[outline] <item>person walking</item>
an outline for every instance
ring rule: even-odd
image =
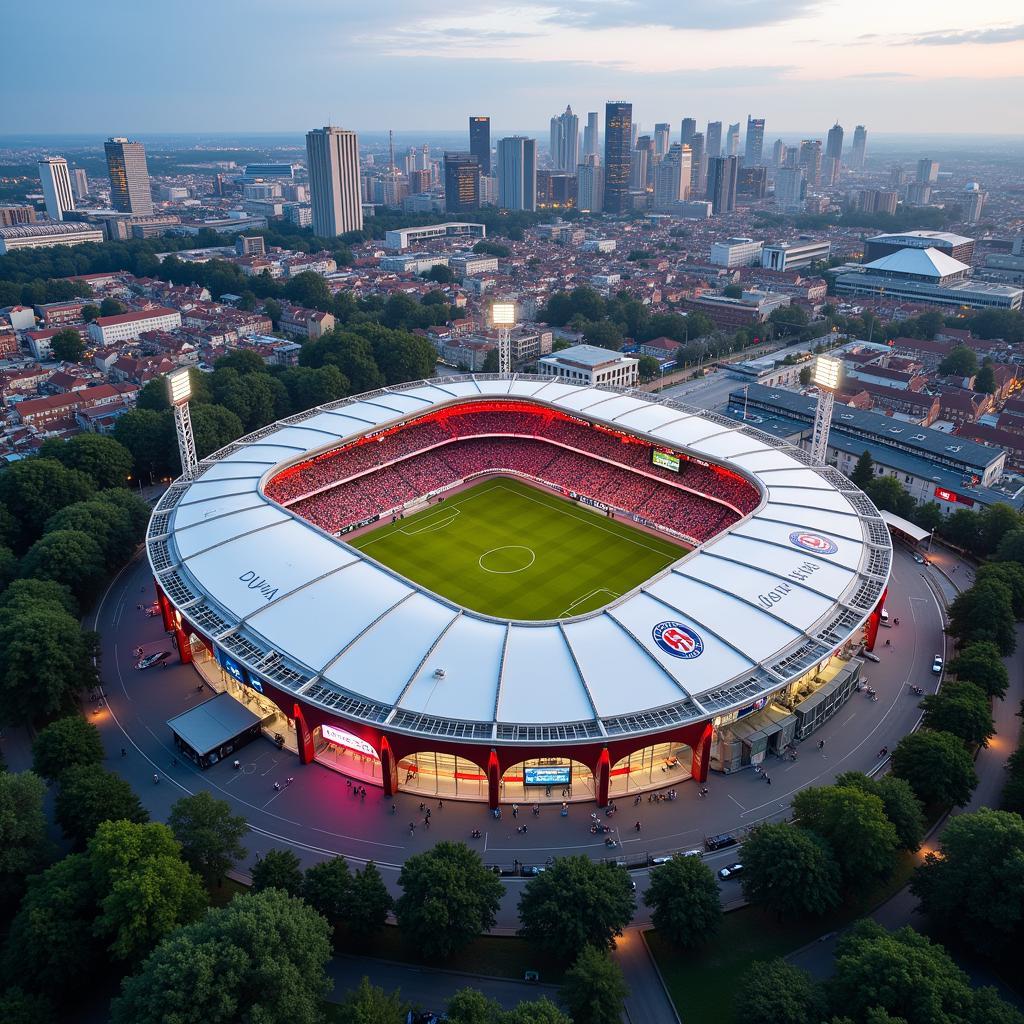
[[[825,745],[825,740],[821,738],[818,742],[817,748],[819,751],[823,750],[823,749]]]
[[[637,833],[641,833],[641,823],[639,820],[635,822],[634,828]]]

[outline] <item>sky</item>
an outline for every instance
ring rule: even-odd
[[[5,5],[4,34],[11,41],[0,64],[0,133],[296,132],[329,123],[359,130],[459,130],[470,113],[492,116],[492,138],[516,130],[540,130],[569,103],[581,116],[612,99],[628,99],[641,126],[693,116],[699,120],[745,121],[747,114],[766,117],[766,133],[824,131],[836,120],[878,132],[1024,134],[1024,9],[1019,0],[646,0],[442,0],[175,0],[172,4],[135,0],[49,0],[44,4],[15,0]]]

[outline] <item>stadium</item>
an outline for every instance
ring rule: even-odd
[[[751,427],[656,395],[522,375],[456,375],[387,388],[314,408],[259,430],[203,460],[193,478],[177,480],[157,503],[146,546],[163,620],[184,660],[259,716],[265,732],[307,764],[316,761],[394,793],[398,790],[479,801],[607,800],[735,769],[808,735],[852,691],[860,669],[859,648],[873,646],[893,558],[887,527],[870,500],[835,469],[812,465],[808,454]]]

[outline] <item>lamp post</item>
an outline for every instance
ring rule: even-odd
[[[500,374],[512,374],[511,332],[515,324],[515,304],[511,302],[496,302],[491,305],[490,317],[492,326],[497,329],[498,337],[498,366]]]
[[[834,402],[834,394],[839,386],[843,364],[841,360],[819,354],[815,361],[812,379],[819,389],[819,394],[812,436],[811,457],[815,463],[827,464],[828,440]]]
[[[194,478],[198,463],[188,403],[191,396],[191,385],[189,371],[186,367],[167,375],[168,397],[173,409],[183,478],[189,480]]]

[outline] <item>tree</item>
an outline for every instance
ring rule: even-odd
[[[91,303],[87,303],[83,305],[81,312],[82,318],[86,323],[90,323],[101,315],[101,311],[98,305]]]
[[[449,266],[438,264],[431,268],[422,275],[425,279],[438,283],[445,284],[451,283],[456,280],[456,276]]]
[[[572,1020],[550,1001],[545,997],[535,1001],[523,1001],[511,1010],[506,1012],[500,1024],[573,1024]]]
[[[314,865],[306,870],[303,881],[302,895],[306,902],[333,923],[342,919],[348,910],[352,886],[352,875],[344,857],[335,857]]]
[[[924,805],[950,804],[964,807],[978,781],[971,757],[960,738],[949,733],[920,730],[904,737],[893,751],[891,763],[893,774],[907,781]]]
[[[265,315],[271,319],[274,330],[279,329],[279,326],[283,311],[281,303],[271,297],[265,300],[263,308]]]
[[[966,378],[974,375],[978,369],[977,355],[971,349],[965,346],[957,346],[951,350],[949,354],[939,364],[938,371],[940,375]]]
[[[614,864],[596,862],[584,855],[557,858],[546,871],[533,877],[523,889],[518,906],[520,924],[519,934],[543,951],[562,960],[568,960],[585,944],[609,949],[631,919],[637,907],[628,873]]]
[[[114,430],[114,438],[132,454],[134,474],[148,477],[168,475],[176,465],[176,459],[172,457],[173,429],[173,416],[167,409],[162,413],[146,408],[136,408],[117,418]],[[198,413],[207,407],[196,404],[190,409],[194,428]]]
[[[352,934],[365,937],[369,937],[386,923],[388,915],[393,908],[394,902],[385,885],[379,870],[373,861],[368,861],[364,867],[353,875],[349,900],[345,913],[346,924]]]
[[[253,373],[267,373],[267,368],[262,357],[256,352],[249,350],[236,350],[218,358],[214,364],[215,370],[228,369],[233,369],[243,376]]]
[[[940,854],[929,853],[911,883],[912,890],[921,902],[921,907],[938,928],[953,932],[985,955],[992,956],[1018,942],[1024,922],[1024,820],[1017,814],[982,807],[978,812],[953,816],[943,832],[939,842]]]
[[[851,481],[859,487],[863,489],[875,478],[874,461],[869,451],[865,450],[858,459],[854,469],[850,477]]]
[[[207,904],[207,896],[199,877],[181,858],[181,848],[168,827],[161,823],[138,823],[122,820],[100,822],[86,849],[95,888],[99,896],[99,912],[95,924],[96,936],[109,940],[108,950],[116,959],[135,962],[146,955],[168,934],[181,925],[199,919]]]
[[[8,467],[0,474],[0,501],[14,517],[17,533],[11,546],[18,552],[23,551],[41,534],[45,523],[56,511],[73,502],[85,500],[92,496],[96,486],[86,475],[76,470],[69,470],[56,460],[45,458],[30,458]]]
[[[502,1024],[504,1017],[503,1009],[498,1002],[487,997],[480,991],[469,988],[464,988],[457,991],[447,1003],[447,1021],[451,1024]]]
[[[71,328],[66,328],[58,331],[52,338],[50,343],[53,356],[58,360],[71,363],[76,363],[80,361],[85,351],[85,345],[79,332]]]
[[[218,405],[200,405],[191,408],[191,416],[197,451],[197,456],[201,459],[224,447],[241,436],[245,429],[239,417],[229,409]],[[177,471],[181,471],[176,456],[174,462]]]
[[[821,1010],[822,999],[809,974],[780,958],[753,962],[743,975],[735,995],[735,1017],[747,1024],[809,1024],[820,1019],[814,1011]]]
[[[79,502],[64,508],[52,516],[46,526],[46,535],[60,531],[75,531],[87,534],[98,544],[107,571],[111,573],[129,560],[140,537],[136,533],[128,513],[117,505],[97,499],[86,502]],[[31,550],[40,545],[40,540]]]
[[[865,1019],[869,1010],[878,1007],[913,1024],[933,1024],[962,1021],[971,1007],[972,997],[968,981],[943,948],[907,926],[891,933],[872,920],[861,920],[839,940],[835,961],[835,972],[829,986],[832,1008],[857,1020]]]
[[[890,774],[875,778],[871,778],[859,772],[851,771],[840,774],[836,779],[836,785],[856,788],[879,797],[882,801],[886,816],[896,829],[900,848],[913,851],[918,849],[923,838],[926,823],[920,802],[907,781]]]
[[[742,297],[743,290],[741,285],[737,284],[727,284],[722,290],[722,295],[729,298],[738,299]]]
[[[0,911],[6,912],[22,895],[26,878],[43,868],[48,853],[47,825],[43,807],[46,787],[39,777],[31,772],[12,773],[0,772]]]
[[[337,1007],[332,1019],[340,1024],[406,1024],[408,1007],[402,1002],[399,991],[388,993],[383,988],[371,985],[368,978],[364,976],[357,987],[349,991],[344,999]],[[457,1017],[449,1017],[456,1024],[460,1021]]]
[[[474,253],[492,255],[501,258],[508,258],[511,254],[511,249],[503,244],[488,240],[481,240],[474,245],[473,250]]]
[[[979,512],[980,539],[982,553],[991,554],[997,550],[1002,539],[1005,535],[1023,527],[1021,516],[1014,508],[1003,502],[997,502]]]
[[[98,592],[105,574],[105,559],[99,544],[86,532],[79,530],[55,530],[36,541],[22,559],[21,572],[23,576],[52,580],[68,585],[72,592],[83,604],[87,604]]]
[[[652,380],[658,376],[660,372],[660,363],[655,357],[644,355],[639,357],[638,366],[638,372],[641,380],[647,381]]]
[[[968,551],[976,551],[979,546],[979,516],[968,508],[960,508],[946,517],[941,528],[941,534],[953,545]]]
[[[141,824],[148,820],[148,815],[128,782],[98,765],[85,764],[73,767],[63,773],[55,806],[55,818],[67,838],[79,848],[84,847],[102,822],[124,820]]]
[[[69,469],[80,470],[88,476],[98,488],[119,488],[124,486],[132,467],[132,453],[112,437],[91,433],[81,433],[66,441],[45,441],[42,451],[45,457],[52,457]]]
[[[33,744],[33,772],[50,781],[57,781],[67,769],[81,764],[100,765],[105,757],[99,731],[94,725],[79,715],[71,715],[52,722],[39,732]]]
[[[57,1024],[57,1019],[52,1005],[49,1000],[42,996],[29,994],[19,987],[10,987],[0,992],[0,1015],[6,1024]]]
[[[103,317],[113,316],[124,312],[124,307],[122,303],[113,298],[107,297],[102,300],[100,306],[100,315]]]
[[[1003,562],[1024,563],[1024,528],[1016,528],[1003,535],[995,554],[996,561]]]
[[[1024,1024],[1024,1014],[1002,999],[995,988],[987,987],[974,990],[972,994],[972,1005],[970,1013],[966,1019],[968,1024]]]
[[[342,372],[335,366],[326,366],[318,368],[302,367],[292,367],[285,370],[279,378],[286,388],[292,410],[296,412],[319,406],[344,397],[350,393],[350,385]]]
[[[913,521],[924,530],[941,532],[944,521],[944,516],[937,502],[930,501],[919,504],[914,514]]]
[[[145,960],[139,973],[124,982],[121,996],[112,1003],[113,1024],[165,1024],[169,1021],[202,1021],[206,1024],[234,1024],[239,1021],[288,1021],[292,1024],[321,1024],[322,1002],[332,985],[324,970],[331,953],[329,924],[311,908],[277,889],[237,896],[226,907],[208,912],[202,920],[177,929]]]
[[[311,271],[304,271],[288,279],[284,289],[285,297],[290,301],[302,307],[328,311],[332,308],[333,297],[325,278],[318,273]]]
[[[0,545],[0,591],[7,588],[12,581],[16,579],[20,569],[20,561],[11,549],[5,546]]]
[[[257,892],[274,887],[293,896],[298,896],[302,893],[303,877],[298,857],[290,850],[271,849],[262,858],[258,859],[251,872],[253,890]]]
[[[762,903],[780,919],[787,914],[822,916],[840,903],[840,873],[834,857],[825,839],[813,832],[784,823],[770,823],[758,827],[744,844],[743,856],[744,872],[742,879],[744,896],[749,901]]]
[[[619,967],[605,951],[589,945],[583,945],[573,966],[566,972],[561,993],[561,1000],[569,1011],[574,1024],[620,1024],[622,1013],[622,1004],[629,991]]]
[[[499,354],[497,348],[492,348],[487,353],[482,368],[481,372],[486,373],[499,373]]]
[[[443,841],[427,852],[414,855],[405,861],[398,880],[403,892],[396,904],[396,917],[404,939],[426,960],[446,959],[478,935],[492,928],[504,889],[498,878],[486,868],[478,854],[462,843]]]
[[[582,324],[585,343],[620,352],[623,342],[623,333],[621,328],[615,323],[608,321],[589,321]]]
[[[712,872],[699,857],[677,857],[653,869],[644,899],[645,905],[653,910],[652,919],[654,926],[680,949],[689,949],[703,944],[713,936],[721,922],[722,912],[718,885]]]
[[[958,595],[949,608],[949,621],[948,632],[957,638],[961,645],[979,641],[993,641],[1003,656],[1012,655],[1016,645],[1015,619],[1013,614],[1011,589],[999,580],[986,579]]]
[[[927,695],[921,703],[925,712],[923,724],[929,729],[951,733],[970,745],[987,746],[988,740],[995,732],[990,699],[981,688],[968,681],[946,682],[940,693]]]
[[[1011,606],[1014,617],[1018,620],[1024,619],[1024,565],[1013,561],[998,561],[986,563],[980,566],[975,575],[975,583],[981,582],[996,581],[1002,583],[1011,591]]]
[[[249,829],[244,816],[232,815],[230,805],[227,801],[215,799],[208,791],[203,791],[181,798],[172,806],[168,821],[175,838],[181,845],[185,862],[201,875],[208,885],[221,884],[224,876],[234,863],[246,857],[247,853],[241,842]]]
[[[886,510],[905,518],[911,518],[917,503],[894,475],[877,476],[864,487],[865,491],[879,509]]]

